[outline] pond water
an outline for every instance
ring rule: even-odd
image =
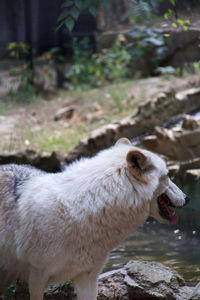
[[[130,236],[116,249],[110,254],[109,260],[104,271],[116,269],[121,267],[131,259],[141,259],[151,261],[157,261],[175,269],[179,274],[183,276],[188,285],[194,285],[200,281],[200,230],[191,226],[182,226],[182,228],[176,225],[163,225],[151,220],[146,222],[143,228],[140,228]]]

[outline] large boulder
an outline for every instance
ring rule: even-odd
[[[178,129],[167,129],[163,127],[156,127],[153,135],[149,135],[142,140],[141,145],[150,150],[157,153],[162,154],[169,158],[171,160],[180,161],[184,161],[193,159],[200,156],[200,122],[196,120],[190,116],[185,116],[183,119],[183,127]]]
[[[156,262],[152,262],[133,260],[128,263],[125,267],[119,270],[114,271],[103,274],[100,276],[99,289],[99,299],[104,300],[114,299],[127,300],[144,300],[148,299],[177,300],[181,300],[188,299],[188,296],[192,293],[192,288],[187,287],[182,277],[175,271],[161,264]]]

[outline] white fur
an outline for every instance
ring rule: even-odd
[[[11,226],[6,228],[0,217],[0,254],[5,263],[4,268],[14,274],[18,273],[23,278],[29,281],[31,300],[41,300],[43,296],[43,289],[48,282],[64,281],[73,279],[79,300],[95,300],[97,292],[97,277],[103,266],[110,251],[133,230],[144,223],[148,216],[152,215],[160,221],[164,220],[159,216],[156,198],[163,192],[169,193],[171,199],[175,199],[174,204],[181,206],[185,204],[185,195],[167,178],[167,169],[164,161],[158,156],[148,151],[138,149],[144,154],[152,168],[145,176],[147,184],[141,182],[132,175],[127,165],[127,153],[135,148],[130,144],[122,142],[109,149],[102,151],[93,158],[85,159],[75,162],[61,173],[53,174],[41,174],[30,179],[23,188],[22,194],[18,201],[14,217],[9,221]],[[9,262],[5,259],[9,254]]]

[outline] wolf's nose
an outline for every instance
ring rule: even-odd
[[[187,205],[190,200],[190,199],[187,195],[185,198],[185,205]]]

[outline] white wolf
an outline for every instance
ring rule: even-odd
[[[175,212],[171,210],[168,206],[182,207],[188,202],[188,198],[169,178],[165,162],[156,154],[134,147],[128,139],[122,138],[112,147],[101,152],[92,158],[85,158],[73,163],[61,173],[49,174],[27,166],[6,165],[0,168],[0,295],[4,292],[13,279],[19,277],[29,282],[30,300],[42,300],[45,285],[50,282],[73,280],[79,300],[95,300],[97,296],[97,278],[104,265],[110,251],[133,230],[144,223],[148,216],[152,216],[160,222],[167,222],[176,223],[178,218]]]

